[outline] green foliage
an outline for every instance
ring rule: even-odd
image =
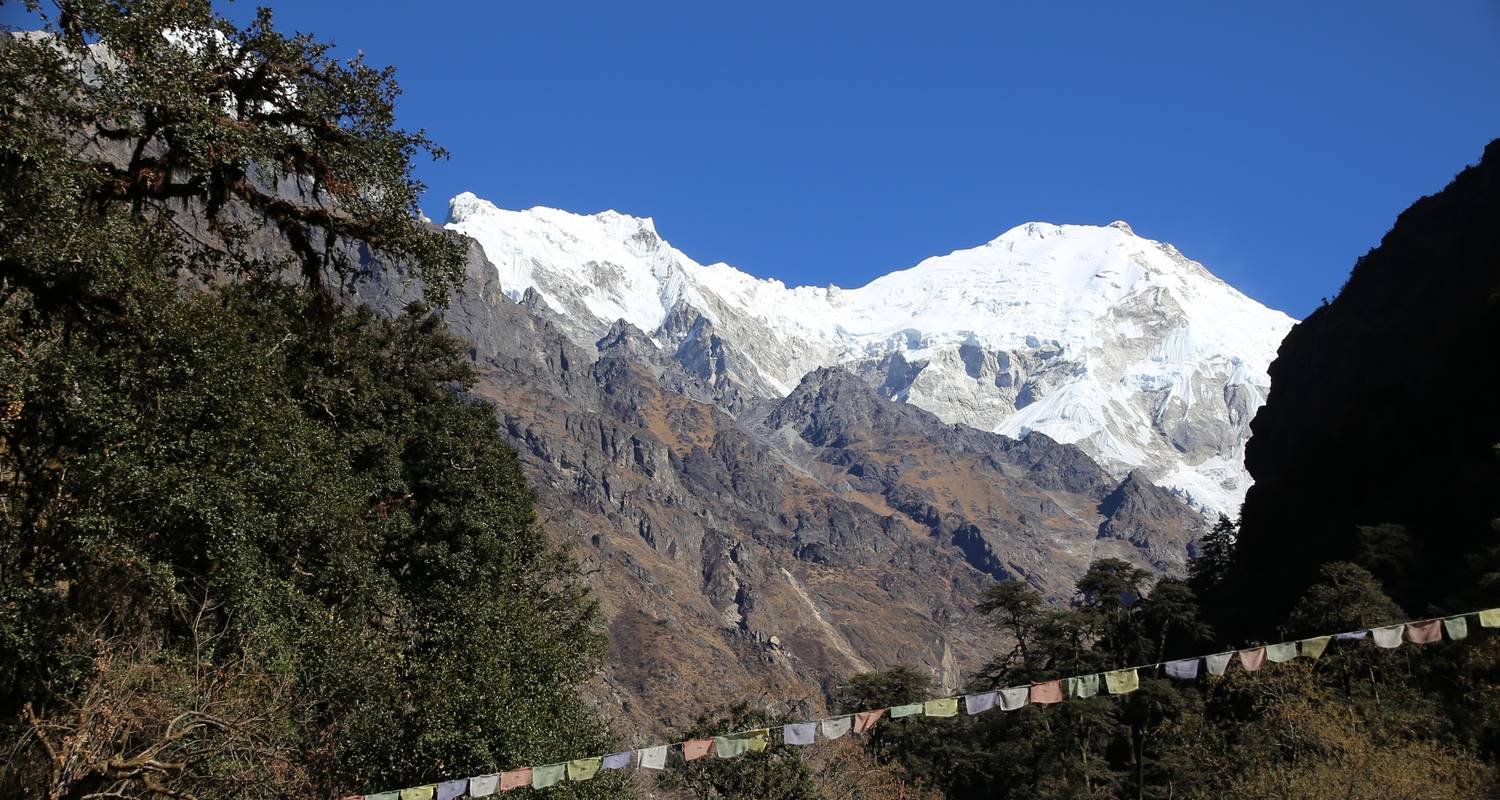
[[[243,31],[214,16],[207,2],[63,2],[56,37],[9,41],[0,60],[0,332],[0,735],[11,758],[0,793],[43,796],[43,785],[65,794],[251,796],[300,788],[330,796],[551,761],[607,750],[605,733],[577,693],[604,655],[594,609],[571,562],[534,527],[531,493],[488,405],[463,399],[472,377],[461,345],[420,305],[396,320],[337,308],[327,278],[359,279],[349,235],[408,263],[438,297],[457,272],[458,243],[417,222],[410,158],[427,140],[392,128],[392,73],[330,59],[323,43],[275,33],[265,12]],[[231,707],[254,710],[175,728],[169,715]],[[619,794],[616,775],[561,791],[584,798]],[[123,753],[157,753],[165,766],[126,770]],[[99,719],[134,719],[141,723],[100,727]]]
[[[1197,553],[1189,564],[1188,583],[1197,594],[1205,596],[1221,587],[1229,577],[1234,558],[1237,525],[1227,516],[1221,513],[1214,526],[1197,541]]]

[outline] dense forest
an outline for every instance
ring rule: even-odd
[[[412,159],[443,152],[423,135],[396,127],[394,72],[335,57],[319,39],[278,34],[267,11],[242,29],[215,15],[208,2],[72,0],[26,6],[49,20],[49,36],[8,36],[0,53],[0,550],[0,796],[63,798],[335,797],[612,751],[619,738],[584,698],[604,655],[604,639],[576,564],[534,524],[531,494],[488,405],[469,398],[466,346],[446,332],[436,311],[457,285],[462,243],[420,221]],[[1484,797],[1500,791],[1500,639],[1472,624],[1467,640],[1389,649],[1337,644],[1322,657],[1180,683],[1144,672],[1138,690],[970,717],[886,719],[866,733],[803,751],[772,736],[764,750],[667,769],[647,792],[708,798],[923,797]],[[1441,532],[1388,501],[1389,519],[1321,513],[1308,544],[1292,549],[1274,519],[1274,481],[1252,497],[1243,534],[1226,518],[1203,536],[1189,576],[1163,580],[1119,560],[1096,561],[1065,608],[1049,605],[1023,582],[999,583],[972,601],[1012,644],[964,687],[978,691],[1500,604],[1494,462],[1463,471],[1465,495],[1444,496]],[[351,241],[400,261],[427,298],[394,319],[349,302],[366,266]],[[928,674],[905,667],[854,676],[829,693],[829,707],[848,711],[910,703],[935,694]],[[1477,237],[1486,219],[1453,206],[1496,203],[1500,153],[1476,169],[1443,213],[1469,221],[1443,237]],[[682,738],[797,721],[738,704],[707,712]],[[640,775],[607,774],[545,791],[568,797],[634,796]],[[1500,460],[1487,430],[1471,424],[1451,446]],[[1452,248],[1453,269],[1497,271]],[[1385,270],[1410,252],[1368,259]],[[1269,569],[1289,548],[1296,568]],[[1493,288],[1477,313],[1494,315]]]

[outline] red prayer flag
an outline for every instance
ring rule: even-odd
[[[1441,641],[1442,637],[1441,628],[1441,620],[1434,619],[1426,622],[1406,624],[1406,635],[1409,642],[1423,644]]]
[[[882,708],[877,710],[855,713],[854,720],[854,731],[857,733],[863,733],[873,728],[879,720],[884,716],[886,709]]]
[[[705,738],[686,741],[682,745],[684,761],[691,761],[702,757],[708,754],[713,746],[714,742],[713,738]]]
[[[1060,679],[1031,685],[1029,699],[1032,704],[1048,704],[1061,702],[1063,698]]]
[[[532,768],[528,767],[501,773],[499,787],[502,792],[530,786],[532,782]]]

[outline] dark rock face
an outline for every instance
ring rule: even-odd
[[[1254,419],[1246,460],[1255,481],[1243,509],[1240,580],[1264,588],[1260,624],[1279,619],[1327,561],[1360,559],[1360,526],[1402,525],[1424,556],[1411,574],[1389,584],[1408,611],[1456,610],[1467,583],[1466,560],[1496,538],[1490,524],[1500,511],[1500,367],[1500,143],[1490,143],[1480,163],[1463,171],[1440,193],[1422,199],[1402,214],[1378,247],[1360,260],[1337,298],[1291,330],[1271,367],[1272,387],[1267,403]]]
[[[492,401],[537,493],[541,525],[581,560],[608,622],[612,654],[598,694],[633,725],[649,732],[686,723],[705,706],[743,697],[807,698],[792,711],[817,712],[829,685],[851,672],[901,663],[923,666],[952,688],[996,650],[998,636],[972,614],[979,595],[995,579],[1024,579],[1060,600],[1092,559],[1111,555],[1163,571],[1180,572],[1201,518],[1149,483],[1116,482],[1077,448],[1034,434],[1021,442],[942,421],[917,407],[892,401],[851,373],[833,369],[814,371],[785,399],[740,382],[742,358],[700,313],[681,307],[652,335],[619,322],[588,352],[545,310],[509,301],[496,283],[494,269],[472,247],[464,286],[444,314],[453,332],[470,340],[480,380],[473,393]],[[392,314],[413,294],[392,264],[359,289],[358,298]]]

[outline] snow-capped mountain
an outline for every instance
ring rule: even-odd
[[[944,419],[1016,437],[1036,430],[1062,442],[1077,444],[1119,477],[1134,469],[1203,509],[1234,513],[1250,485],[1241,460],[1250,422],[1269,390],[1267,367],[1294,320],[1245,296],[1169,245],[1136,236],[1123,221],[1104,227],[1027,223],[975,248],[934,257],[856,288],[794,287],[753,277],[726,264],[701,265],[657,236],[653,221],[612,212],[583,215],[545,208],[509,212],[466,192],[451,200],[448,228],[475,238],[498,270],[500,283],[511,299],[549,309],[576,342],[590,348],[619,319],[666,340],[687,312],[701,314],[743,361],[738,375],[748,390],[765,395],[785,395],[808,371],[843,364],[891,397],[913,403]]]

